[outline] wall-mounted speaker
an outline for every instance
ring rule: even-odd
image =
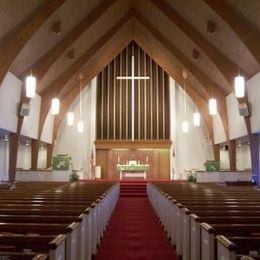
[[[28,116],[30,111],[30,104],[28,103],[22,103],[20,109],[20,114],[19,112],[20,116],[25,117],[23,116]]]
[[[245,117],[250,116],[250,113],[249,108],[247,103],[243,102],[238,105],[239,111],[240,116],[244,116]]]

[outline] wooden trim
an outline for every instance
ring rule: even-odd
[[[203,52],[208,56],[218,69],[230,85],[230,91],[232,87],[233,80],[236,75],[238,70],[238,66],[233,61],[228,58],[206,39],[204,38],[202,34],[198,31],[177,13],[169,4],[164,1],[160,0],[150,0],[159,9],[184,33],[185,33],[188,38],[200,47]],[[248,76],[240,67],[240,69],[247,78]],[[213,0],[203,0],[208,2]],[[217,0],[213,2],[218,2]]]
[[[259,65],[260,63],[260,56],[259,39],[259,35],[260,31],[259,28],[244,17],[238,14],[238,12],[228,4],[227,5],[227,1],[221,0],[204,0],[210,8],[220,16],[230,27],[237,35],[242,41],[251,53],[258,63]]]
[[[17,163],[18,145],[18,141],[19,137],[18,134],[14,133],[10,133],[12,134],[9,134],[9,182],[13,183],[15,181],[16,169]]]
[[[137,140],[133,141],[127,140],[96,140],[95,143],[96,149],[111,149],[115,148],[122,149],[128,149],[147,148],[151,148],[166,149],[170,149],[172,142],[169,140],[162,140],[164,141],[158,140],[159,141],[153,140]]]
[[[10,66],[13,62],[19,53],[26,44],[31,38],[33,35],[40,27],[66,0],[47,0],[22,22],[17,26],[7,35],[2,38],[0,42],[0,46],[1,60],[2,60],[0,70],[0,88],[3,80]]]

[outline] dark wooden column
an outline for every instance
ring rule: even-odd
[[[9,180],[12,184],[15,180],[16,170],[17,162],[18,144],[18,134],[14,133],[10,133],[12,134],[9,134]]]
[[[259,151],[260,147],[259,146],[259,135],[257,134],[251,134],[250,137],[250,151],[251,155],[252,173],[253,177],[254,175],[254,181],[258,184],[256,185],[260,186],[260,166]]]
[[[39,153],[39,147],[40,143],[39,140],[32,140],[31,145],[31,169],[33,170],[37,170],[37,166]]]
[[[214,144],[213,146],[214,160],[219,161],[220,161],[220,145],[218,144]]]
[[[48,168],[52,166],[52,162],[53,150],[53,144],[47,144],[47,155],[46,168]]]
[[[235,171],[236,169],[236,141],[234,140],[229,140],[228,143],[229,159],[230,165],[230,169],[231,171]]]

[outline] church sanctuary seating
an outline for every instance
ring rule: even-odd
[[[251,186],[236,186],[228,187],[212,184],[176,183],[166,183],[154,182],[148,185],[148,197],[173,246],[176,246],[177,255],[183,259],[188,260],[221,260],[252,259],[247,255],[253,255],[252,258],[260,257],[260,200],[259,191]]]
[[[99,246],[111,214],[116,204],[119,194],[119,185],[114,182],[99,182],[81,181],[81,182],[66,184],[57,182],[51,183],[29,183],[23,182],[17,183],[11,190],[3,189],[0,190],[0,257],[4,256],[9,259],[55,259],[59,260],[90,259],[96,254],[97,247]]]

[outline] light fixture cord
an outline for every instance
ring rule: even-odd
[[[82,113],[82,80],[80,80],[80,119],[81,121]]]
[[[186,79],[184,79],[184,111],[185,121],[187,117],[187,97],[186,94],[187,96],[186,89]]]

